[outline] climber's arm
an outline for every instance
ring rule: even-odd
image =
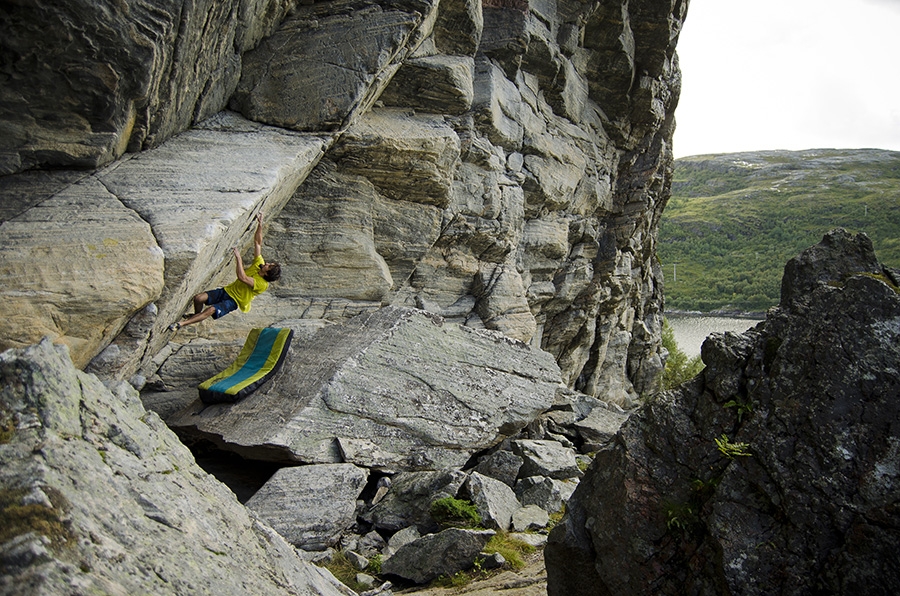
[[[257,227],[254,238],[254,257],[258,257],[261,255],[262,235],[262,214],[258,212],[257,216]]]
[[[255,285],[255,281],[253,277],[248,276],[244,270],[244,268],[241,255],[237,247],[233,247],[233,251],[236,262],[236,273],[237,279],[254,289]]]

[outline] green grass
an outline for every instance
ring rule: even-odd
[[[521,540],[513,538],[506,532],[498,532],[488,542],[483,551],[488,554],[498,553],[503,556],[507,563],[512,569],[517,570],[524,568],[526,564],[525,557],[530,554],[535,552],[535,547]]]
[[[356,575],[361,572],[354,566],[343,552],[337,551],[329,562],[320,565],[327,569],[341,582],[355,591],[360,592],[367,588],[356,581]]]
[[[879,260],[890,267],[900,267],[900,152],[873,150],[813,150],[800,152],[775,151],[690,157],[676,161],[671,197],[661,220],[658,251],[665,275],[666,306],[668,310],[761,312],[778,303],[783,269],[786,261],[820,240],[831,228],[842,227],[853,233],[864,232],[872,239]]]
[[[454,588],[461,588],[468,585],[477,579],[478,574],[463,571],[459,571],[451,576],[441,576],[434,580],[429,587]]]

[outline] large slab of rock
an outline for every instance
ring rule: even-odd
[[[476,558],[495,532],[491,530],[474,530],[451,528],[435,534],[429,534],[401,547],[382,564],[382,573],[389,576],[395,575],[419,584],[425,584],[441,576],[449,577],[460,571],[472,568]]]
[[[305,550],[322,550],[337,543],[341,533],[354,524],[358,497],[365,485],[368,475],[367,471],[351,464],[325,464],[282,468],[257,492],[246,502],[246,506],[255,512],[292,544]]]
[[[82,593],[175,595],[191,593],[292,595],[351,596],[352,592],[324,570],[302,561],[281,536],[239,503],[231,491],[197,466],[191,453],[155,414],[144,411],[136,392],[122,382],[111,392],[95,376],[76,371],[64,347],[45,341],[33,347],[0,353],[0,488],[4,504],[3,540],[0,546],[0,595],[9,596]],[[12,510],[20,511],[14,526],[6,520]]]
[[[165,326],[181,317],[192,296],[222,267],[234,266],[226,259],[227,247],[249,243],[254,213],[278,212],[323,153],[324,139],[254,124],[232,113],[223,113],[157,148],[95,172],[74,177],[71,172],[54,176],[53,193],[43,198],[38,187],[26,183],[35,177],[25,173],[3,180],[0,197],[14,216],[0,224],[0,279],[6,280],[0,305],[5,322],[0,347],[25,346],[47,335],[68,345],[78,367],[85,367],[147,303],[158,301],[154,311],[145,311],[91,368],[98,376],[127,378],[166,341]]]
[[[177,287],[193,267],[206,263],[206,277],[210,275],[222,264],[205,253],[211,249],[221,256],[221,246],[243,245],[251,241],[246,232],[255,211],[278,213],[321,156],[325,145],[325,138],[300,134],[248,121],[233,113],[225,112],[178,136],[162,146],[111,166],[98,174],[100,181],[125,204],[139,213],[151,226],[167,258],[166,280],[169,288]]]
[[[159,319],[152,329],[151,354],[159,349],[170,336],[162,331],[186,311],[194,294],[205,289],[211,278],[222,269],[227,269],[232,280],[234,266],[228,251],[231,246],[251,247],[256,212],[264,213],[266,223],[280,211],[323,154],[326,139],[253,123],[227,111],[153,150],[112,165],[97,173],[98,180],[125,205],[136,212],[148,223],[165,257],[165,290],[159,304]]]
[[[552,403],[558,382],[558,369],[551,356],[493,332],[468,329],[422,311],[391,307],[354,318],[344,325],[323,329],[304,345],[293,347],[280,373],[264,388],[235,405],[202,407],[199,402],[168,420],[169,424],[183,432],[210,438],[224,447],[255,458],[324,463],[346,462],[368,467],[411,470],[462,467],[471,455],[518,431]]]
[[[900,295],[895,274],[877,264],[869,240],[840,230],[786,265],[782,305],[769,311],[766,321],[742,335],[714,333],[701,347],[706,367],[702,376],[636,411],[623,425],[613,445],[601,450],[569,501],[565,520],[552,531],[546,551],[549,595],[578,596],[601,592],[639,594],[706,592],[745,595],[780,593],[893,593],[900,588],[900,571],[895,564],[900,535],[900,514],[895,505],[900,499],[900,400]]]

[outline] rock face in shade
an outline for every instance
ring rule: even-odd
[[[439,525],[431,516],[430,509],[431,501],[457,496],[466,479],[466,474],[458,470],[449,469],[436,471],[400,472],[394,476],[390,488],[382,500],[376,504],[361,516],[367,522],[373,524],[376,529],[391,532],[398,532],[408,527],[414,527],[418,533],[432,533],[439,530]]]
[[[0,139],[0,176],[37,167],[99,167],[112,161],[125,153],[155,146],[225,108],[240,78],[242,53],[273,31],[292,3],[286,0],[261,0],[251,3],[236,0],[187,2],[163,0],[98,3],[91,0],[76,0],[62,4],[24,3],[3,6],[0,21],[0,42],[9,60],[4,64],[0,120],[5,124]]]
[[[662,276],[655,257],[658,219],[669,195],[673,115],[680,84],[675,48],[687,3],[634,0],[598,5],[573,0],[504,2],[405,0],[336,0],[299,5],[281,0],[203,2],[125,0],[114,7],[74,1],[61,8],[25,3],[3,8],[0,42],[9,60],[0,65],[0,155],[2,222],[35,249],[40,271],[14,309],[36,313],[0,330],[0,347],[26,345],[46,335],[71,346],[74,361],[105,378],[181,391],[187,386],[164,386],[159,373],[169,355],[190,341],[235,342],[251,328],[285,320],[324,319],[335,324],[388,305],[420,308],[469,327],[493,329],[552,353],[569,388],[623,406],[654,390],[663,363],[660,348]],[[232,246],[250,250],[254,214],[265,214],[264,258],[282,261],[285,279],[257,301],[252,313],[187,329],[174,337],[164,329],[190,307],[192,295],[233,281]],[[108,282],[80,255],[106,238],[92,228],[88,199],[78,199],[65,216],[71,225],[59,234],[71,261],[38,251],[47,233],[37,215],[44,198],[82,195],[87,187],[151,229],[121,231],[130,239],[111,275],[124,294],[96,301],[91,284]],[[3,246],[6,298],[16,298],[18,247]]]
[[[343,325],[323,329],[302,346],[293,347],[280,373],[262,389],[234,405],[205,407],[198,401],[167,421],[172,427],[190,435],[207,438],[224,447],[251,458],[314,463],[352,463],[361,466],[391,470],[437,469],[463,466],[472,455],[517,432],[552,404],[560,381],[559,370],[550,355],[496,333],[465,328],[423,311],[389,307],[357,317]]]
[[[3,502],[3,540],[0,546],[0,594],[12,596],[79,593],[176,595],[190,593],[346,596],[354,594],[328,572],[301,560],[289,543],[237,501],[232,492],[196,465],[194,457],[154,413],[145,411],[132,387],[120,382],[111,392],[94,376],[76,370],[64,348],[46,341],[23,350],[9,350],[0,355],[0,480]]]
[[[632,414],[611,446],[600,450],[569,502],[566,519],[552,531],[546,553],[549,595],[696,593],[765,594],[827,594],[893,593],[900,589],[900,574],[893,563],[900,538],[900,516],[895,505],[900,497],[900,432],[897,427],[900,389],[900,272],[879,266],[868,238],[836,230],[786,265],[781,304],[764,323],[742,335],[714,333],[701,347],[706,370],[696,379]]]
[[[311,132],[335,130],[349,124],[355,114],[368,108],[381,92],[406,55],[429,33],[437,6],[432,0],[382,3],[353,0],[340,1],[298,6],[273,34],[244,56],[241,78],[232,101],[232,106],[251,119],[291,129]],[[423,19],[427,24],[420,29]]]

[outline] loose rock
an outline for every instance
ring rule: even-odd
[[[455,528],[451,528],[435,534],[430,534],[402,547],[382,564],[382,572],[387,575],[395,575],[419,584],[427,583],[441,576],[451,576],[457,572],[471,568],[474,564],[476,558],[495,532],[488,530],[479,531]]]
[[[337,543],[341,533],[355,522],[356,499],[364,486],[368,475],[365,470],[349,464],[333,464],[282,468],[245,504],[270,524],[292,544],[305,550],[322,550]]]

